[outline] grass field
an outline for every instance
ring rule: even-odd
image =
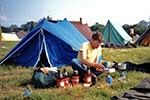
[[[112,97],[118,94],[136,86],[146,77],[150,77],[150,75],[145,73],[137,72],[130,72],[126,73],[126,77],[129,79],[129,83],[122,83],[117,80],[120,76],[119,77],[119,72],[111,73],[111,75],[113,79],[113,84],[111,85],[106,85],[102,88],[99,88],[97,84],[93,86],[88,88],[84,88],[81,83],[79,86],[73,87],[71,86],[65,89],[60,89],[55,87],[51,88],[41,89],[35,89],[33,85],[31,84],[31,80],[33,73],[33,71],[37,68],[27,68],[22,66],[18,66],[14,64],[9,64],[7,65],[1,65],[0,68],[0,100],[108,100]],[[150,62],[150,47],[136,47],[138,48],[118,49],[103,48],[103,60],[105,61],[109,61],[113,65],[112,61],[122,62],[129,61],[135,63],[139,63]],[[16,42],[3,42],[3,45],[0,46],[0,60],[18,43]],[[101,74],[103,75],[98,76],[99,81],[97,82],[100,83],[107,84],[105,83],[107,74]],[[72,70],[70,66],[65,66],[58,69],[63,70],[65,67],[70,74],[71,75],[72,74]],[[29,90],[33,93],[32,94],[27,96],[23,96],[23,94]]]

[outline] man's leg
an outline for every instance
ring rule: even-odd
[[[73,60],[72,58],[72,65],[71,63],[72,67],[73,70],[78,70],[80,79],[80,82],[84,82],[84,79],[82,78],[85,78],[85,74],[86,68],[82,65],[78,59],[74,58]]]
[[[72,65],[71,63],[73,70],[86,71],[86,68],[82,65],[78,59],[74,58],[73,60],[72,58]]]

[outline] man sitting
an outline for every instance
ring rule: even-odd
[[[107,65],[107,63],[98,63],[99,58],[102,54],[101,53],[102,49],[101,44],[104,40],[104,38],[100,32],[96,32],[92,34],[92,37],[90,41],[88,42],[84,42],[81,46],[79,50],[78,56],[79,57],[72,59],[72,66],[73,70],[78,70],[79,72],[80,77],[84,77],[85,73],[87,67],[90,67],[92,74],[92,80],[94,85],[97,81],[97,76],[103,73],[104,65]]]

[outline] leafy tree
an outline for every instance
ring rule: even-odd
[[[130,29],[133,28],[134,30],[134,35],[138,34],[139,36],[148,28],[146,26],[138,25],[139,24],[129,25],[126,24],[122,26],[126,32],[130,35]]]
[[[26,24],[22,24],[20,28],[16,25],[12,25],[8,27],[1,26],[2,28],[2,32],[7,33],[14,32],[18,32],[19,30],[23,30],[27,32],[30,32],[34,27],[34,22],[32,21],[28,22]]]
[[[27,32],[30,32],[34,27],[34,22],[32,21],[28,22],[25,24],[20,26],[23,28],[21,29]]]
[[[105,26],[101,24],[99,24],[98,22],[96,23],[89,28],[93,31],[97,31],[102,32],[103,31]]]
[[[149,22],[144,21],[146,20],[142,20],[137,24],[143,26],[147,26],[148,27]]]
[[[125,31],[130,35],[130,32],[131,26],[130,26],[127,24],[126,24],[122,26]]]
[[[143,26],[136,24],[134,28],[133,27],[135,34],[141,35],[147,28],[146,26]]]
[[[18,26],[14,24],[10,26],[11,33],[12,32],[18,32],[19,30]]]
[[[2,32],[5,33],[10,33],[11,32],[11,28],[9,27],[1,26]]]
[[[17,25],[13,24],[13,25],[8,26],[10,27],[1,26],[2,30],[2,32],[6,33],[17,32],[19,29]]]

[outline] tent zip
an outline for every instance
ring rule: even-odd
[[[43,37],[44,47],[46,55],[48,62],[50,65],[51,68],[52,66],[52,65],[50,61],[49,56],[47,50],[46,42],[44,34],[44,31],[43,33]]]
[[[43,42],[43,39],[42,39],[42,43],[41,43],[42,45],[40,46],[40,39],[42,38],[40,37],[41,34],[43,36],[43,29],[42,28],[40,29],[41,33],[38,35],[38,39],[39,39],[39,49],[40,49],[40,52],[39,51],[38,59],[33,67],[35,67],[38,63],[40,59],[40,55],[41,55],[43,49],[43,44],[44,42]],[[40,48],[41,47],[41,48]]]

